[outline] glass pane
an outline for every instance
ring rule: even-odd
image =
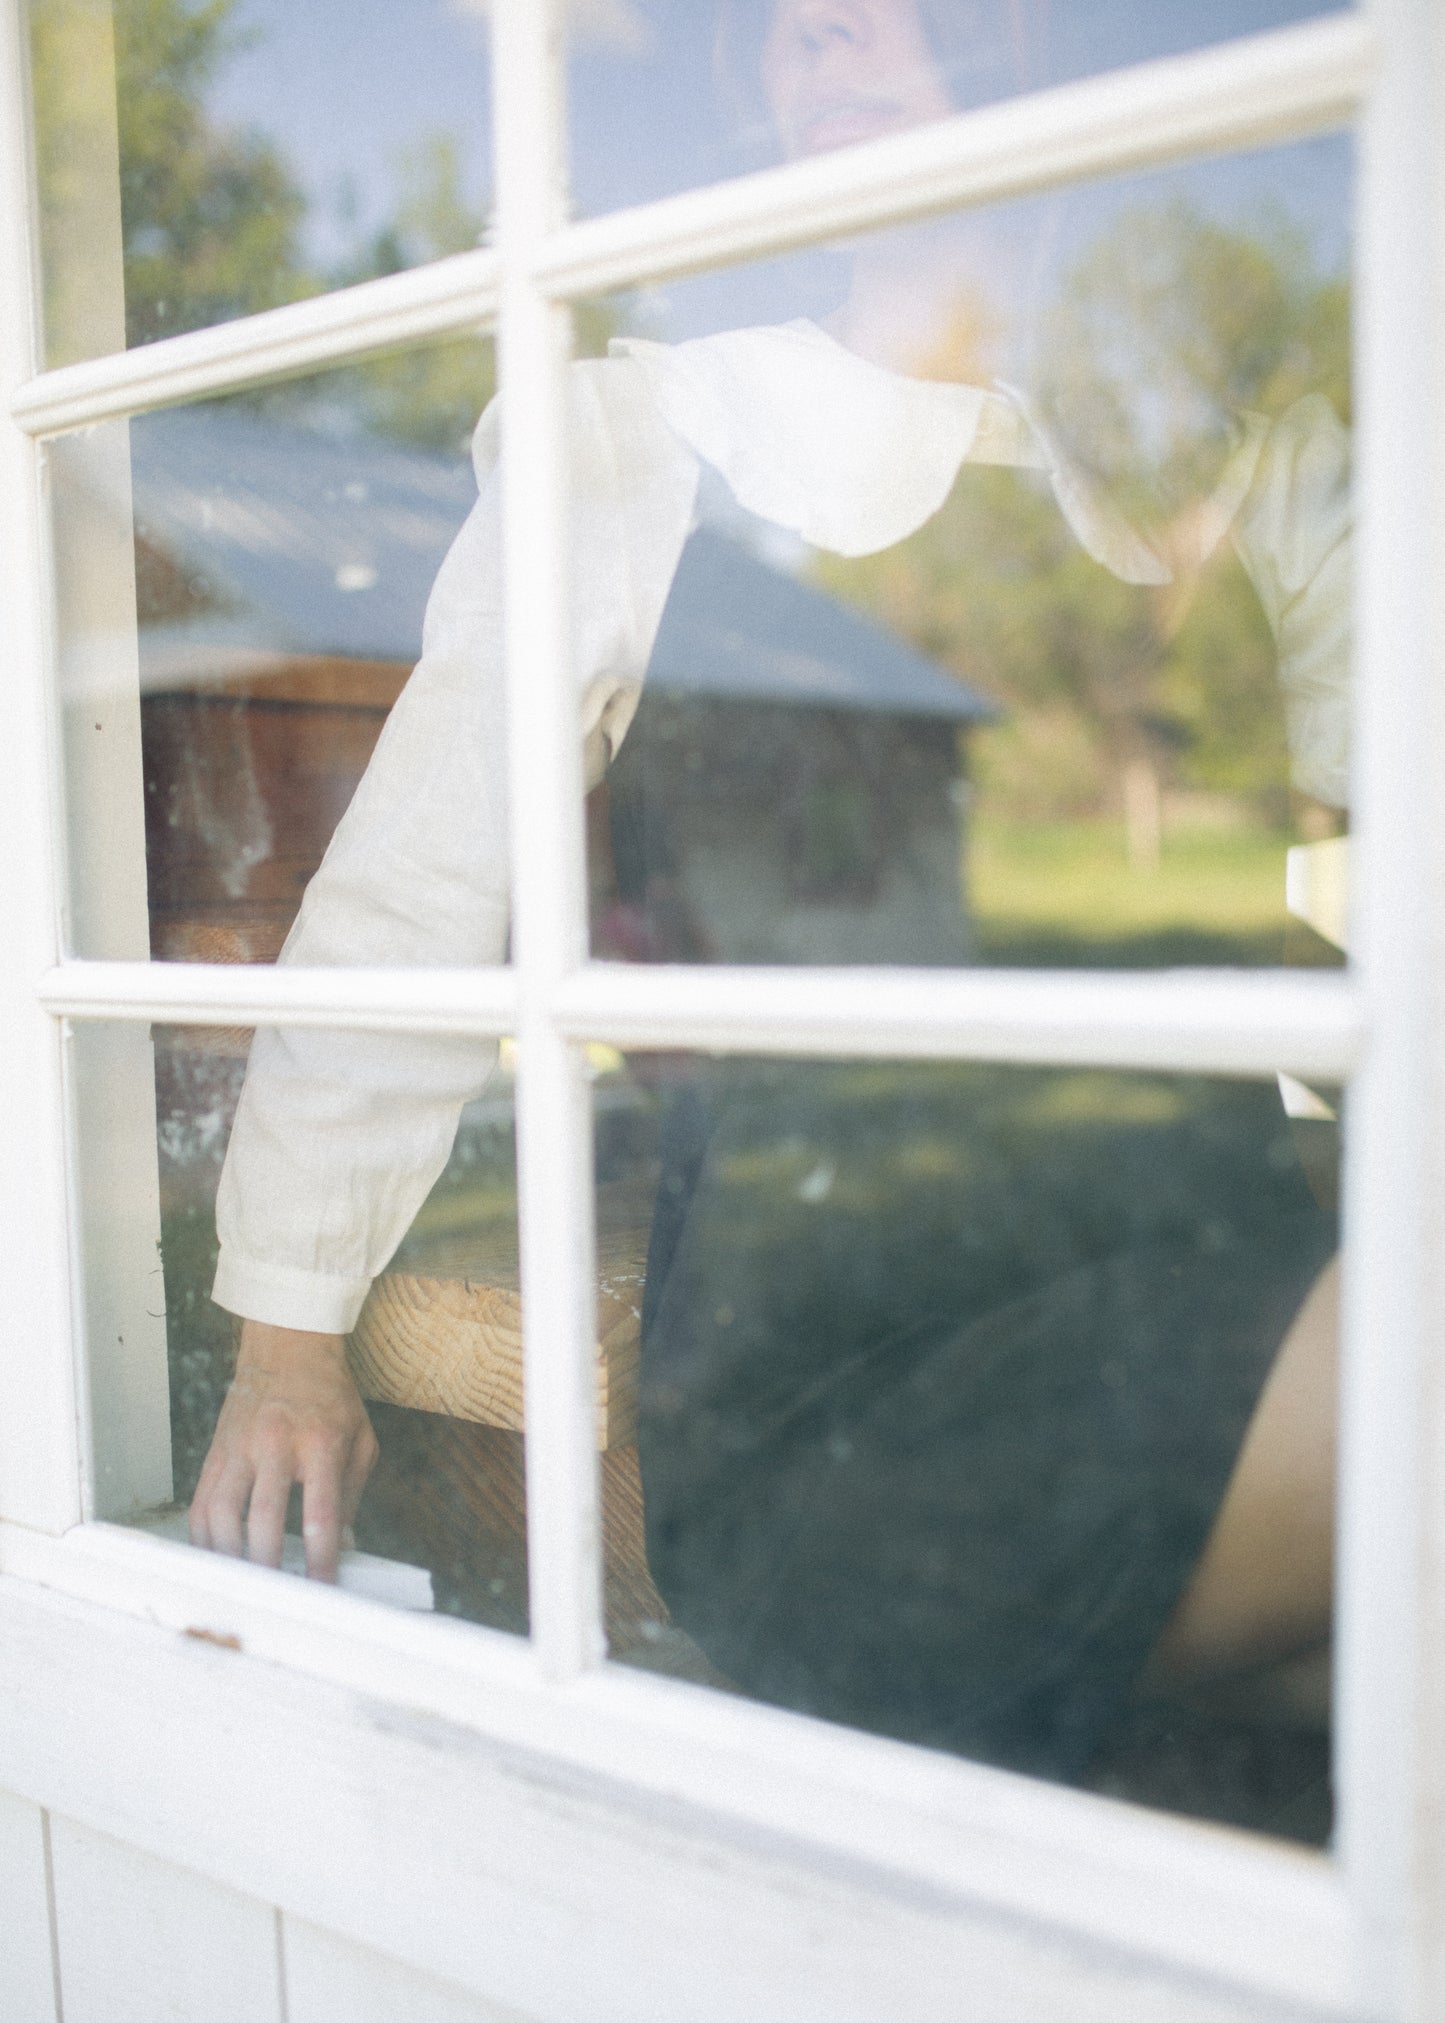
[[[60,672],[69,791],[72,948],[84,956],[273,961],[422,648],[423,618],[438,569],[479,500],[467,440],[494,383],[491,344],[470,338],[408,351],[254,396],[206,402],[63,438],[49,446],[60,626]],[[505,954],[505,874],[494,850],[459,904],[441,893],[444,859],[497,842],[501,812],[462,837],[458,801],[495,787],[501,756],[474,756],[457,788],[418,808],[373,775],[371,817],[340,837],[326,877],[352,895],[350,944],[336,945],[324,920],[292,950],[298,961],[499,961]],[[432,743],[462,762],[456,736],[467,675],[442,646],[408,687],[394,748],[432,728]],[[374,861],[378,823],[389,824],[394,848],[428,849],[438,869],[432,904],[389,905],[385,878],[368,896],[366,925],[355,908],[358,855]],[[468,539],[495,583],[494,521],[477,514]]]
[[[218,0],[31,0],[30,23],[41,210],[47,361],[59,365],[260,310],[474,247],[485,233],[490,204],[489,71],[482,5],[416,0],[400,11],[379,0]]]
[[[591,819],[594,952],[616,960],[1135,966],[1339,961],[1343,926],[1290,915],[1318,853],[1343,875],[1350,643],[1349,142],[1327,138],[933,221],[593,305],[581,336],[602,357],[575,368],[596,399],[577,415],[576,601],[594,654],[582,671],[587,730],[612,767]]]
[[[1123,66],[1277,28],[1331,10],[1316,0],[1091,0],[1087,6],[1047,0],[751,0],[591,0],[573,9],[572,133],[574,190],[581,210],[592,213],[648,200],[775,162],[830,150],[1012,96]]]
[[[1173,1809],[1317,1842],[1329,1834],[1328,1681],[1334,1402],[1337,1092],[1288,1086],[1291,1117],[1274,1085],[1171,1076],[957,1065],[723,1060],[656,1055],[614,1059],[595,1085],[602,1338],[611,1431],[603,1468],[608,1624],[613,1657],[828,1719]]]
[[[83,1026],[73,1033],[97,1515],[181,1538],[220,1419],[222,1430],[196,1519],[220,1550],[248,1513],[258,1454],[286,1463],[265,1439],[279,1418],[356,1456],[362,1399],[380,1451],[352,1519],[356,1549],[341,1553],[341,1585],[372,1597],[525,1633],[527,1622],[525,1499],[511,1052],[461,1116],[440,1175],[421,1177],[419,1209],[394,1199],[373,1214],[371,1235],[326,1227],[327,1175],[344,1159],[354,1181],[361,1144],[390,1096],[453,1075],[458,1052],[493,1061],[496,1047],[309,1030],[255,1036],[241,1029]],[[239,1310],[300,1319],[311,1361],[285,1363],[274,1340],[244,1343],[238,1367]],[[299,1573],[305,1559],[303,1490],[289,1490],[285,1566]],[[347,1380],[327,1376],[325,1326],[345,1329]],[[406,1150],[393,1147],[392,1196],[407,1191]],[[241,1100],[253,1051],[260,1064]]]

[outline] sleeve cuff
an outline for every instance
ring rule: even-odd
[[[370,1287],[370,1280],[345,1278],[257,1262],[243,1257],[222,1246],[211,1296],[216,1304],[239,1316],[272,1325],[319,1333],[346,1334],[353,1330]]]

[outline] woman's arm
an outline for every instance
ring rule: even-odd
[[[218,1194],[217,1302],[245,1317],[236,1371],[191,1510],[194,1541],[277,1565],[289,1488],[303,1485],[308,1572],[334,1578],[339,1543],[375,1457],[375,1441],[345,1361],[343,1338],[449,1156],[461,1107],[483,1086],[496,1054],[489,1042],[296,1029],[258,1031]],[[428,607],[422,659],[392,713],[367,771],[309,889],[281,959],[306,965],[461,966],[504,961],[508,920],[507,779],[495,419],[485,419],[478,433],[479,502],[442,567]],[[600,746],[620,740],[691,518],[697,462],[657,418],[635,367],[613,360],[576,368],[572,430],[574,646],[582,735]]]

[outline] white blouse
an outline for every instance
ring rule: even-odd
[[[917,530],[943,505],[966,461],[1043,471],[1072,533],[1095,560],[1128,583],[1164,585],[1230,538],[1255,586],[1277,643],[1296,784],[1333,805],[1345,804],[1350,608],[1348,437],[1327,401],[1310,395],[1273,424],[1248,416],[1218,488],[1191,519],[1192,554],[1163,556],[1076,468],[1023,394],[909,379],[855,356],[808,322],[665,345],[621,339],[606,360],[577,363],[571,375],[573,665],[590,781],[599,779],[628,729],[693,512],[701,466],[712,465],[748,512],[844,557],[882,552]],[[482,417],[472,446],[480,496],[440,570],[426,610],[422,657],[390,715],[370,765],[309,888],[280,960],[307,965],[481,965],[505,960],[509,891],[499,533],[498,402]],[[321,1332],[346,1332],[448,1158],[461,1109],[486,1083],[496,1048],[474,1040],[265,1028],[257,1032],[217,1200],[221,1254],[212,1296],[225,1308],[259,1320]]]

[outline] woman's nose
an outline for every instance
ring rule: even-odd
[[[810,50],[820,50],[832,42],[860,46],[867,38],[867,9],[853,0],[795,0],[792,10],[794,31],[801,43]]]

